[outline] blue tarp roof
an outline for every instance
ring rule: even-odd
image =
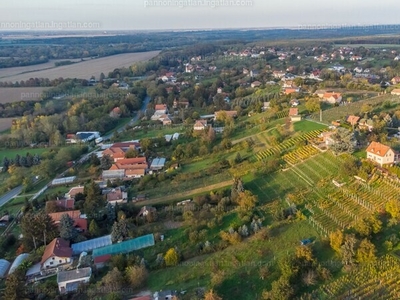
[[[108,236],[103,236],[98,238],[92,239],[85,241],[77,243],[72,244],[71,246],[74,255],[77,255],[83,252],[88,252],[93,250],[97,248],[99,248],[110,245],[112,244],[111,237],[111,235],[106,235]]]
[[[111,245],[100,248],[94,249],[92,254],[93,258],[109,254],[112,255],[123,253],[127,253],[147,247],[155,245],[154,237],[153,233],[148,235],[142,236],[137,238]]]

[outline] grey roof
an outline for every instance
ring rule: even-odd
[[[11,264],[10,262],[4,259],[0,259],[0,278],[1,278],[5,277],[9,268]]]
[[[68,271],[62,271],[57,274],[57,283],[59,283],[67,281],[77,281],[84,278],[92,276],[91,275],[92,271],[90,267],[85,267],[87,268],[76,269]]]
[[[77,255],[83,252],[88,252],[93,250],[97,248],[103,247],[112,244],[111,235],[107,235],[101,237],[77,243],[71,245],[72,251],[73,249],[73,254]]]
[[[14,261],[11,265],[10,269],[9,270],[8,275],[12,274],[29,256],[29,254],[27,253],[23,253],[19,255],[18,255]]]
[[[160,168],[164,167],[166,159],[164,158],[156,158],[152,161],[150,169],[151,168]]]

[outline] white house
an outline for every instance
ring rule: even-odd
[[[50,242],[45,249],[41,262],[41,269],[44,270],[48,269],[55,268],[61,265],[70,264],[72,261],[72,250],[69,245],[69,242],[60,238],[56,238]]]
[[[367,158],[377,163],[381,166],[386,165],[391,165],[395,163],[397,159],[397,155],[390,147],[385,145],[378,142],[371,142],[369,146],[368,146],[366,150],[367,154]]]
[[[194,125],[193,130],[196,131],[202,131],[206,129],[207,127],[207,120],[197,120]]]
[[[85,267],[87,268],[76,269],[68,271],[62,271],[57,274],[57,280],[59,291],[62,294],[69,292],[72,292],[77,290],[80,284],[84,284],[89,282],[92,273],[92,269],[89,267]]]

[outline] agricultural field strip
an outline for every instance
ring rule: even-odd
[[[390,295],[394,297],[384,298],[385,299],[398,299],[398,283],[400,283],[400,265],[397,259],[389,255],[386,255],[379,260],[379,264],[368,265],[362,265],[349,273],[346,274],[322,286],[315,291],[307,295],[320,299],[334,298],[339,299],[362,299],[383,299],[379,292],[384,292],[384,295]]]
[[[274,154],[279,154],[288,149],[292,147],[298,142],[311,139],[317,137],[320,133],[324,131],[325,130],[314,130],[293,138],[288,139],[276,146],[257,153],[254,155],[256,156],[258,160],[262,160]]]
[[[319,153],[319,150],[314,147],[310,145],[306,145],[306,146],[301,147],[290,152],[284,155],[283,158],[286,162],[293,165],[301,162]]]

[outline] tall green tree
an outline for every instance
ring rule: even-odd
[[[66,213],[61,216],[59,227],[60,233],[60,237],[66,240],[70,241],[74,241],[78,235],[78,232],[74,225],[74,220]]]
[[[36,249],[42,245],[46,245],[52,240],[58,236],[58,230],[56,225],[51,217],[44,212],[35,213],[29,212],[22,217],[20,225],[23,238],[23,243],[26,250]]]

